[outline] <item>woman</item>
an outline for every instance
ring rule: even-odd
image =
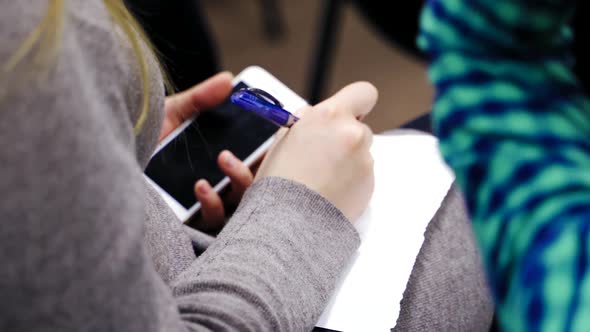
[[[574,74],[571,52],[572,34],[568,24],[576,8],[576,1],[473,0],[465,1],[430,1],[422,15],[420,44],[431,56],[430,74],[438,90],[434,110],[435,130],[441,141],[441,148],[447,162],[453,167],[467,200],[496,301],[498,317],[503,331],[586,331],[589,327],[590,292],[589,283],[588,239],[590,235],[590,195],[588,139],[590,133],[589,102],[580,83]]]
[[[142,178],[142,171],[159,138],[175,127],[190,109],[219,103],[229,90],[229,78],[226,73],[167,102],[164,108],[164,89],[156,62],[141,38],[137,25],[119,0],[47,1],[22,0],[3,3],[0,20],[2,74],[0,84],[0,180],[2,227],[0,234],[0,291],[2,295],[0,331],[75,331],[86,330],[147,331],[224,330],[309,330],[315,324],[345,264],[360,242],[349,220],[355,220],[366,206],[373,188],[372,162],[368,149],[371,138],[370,129],[356,120],[370,111],[378,97],[375,89],[367,83],[352,84],[304,114],[301,121],[282,136],[268,154],[232,219],[205,253],[195,259],[190,242],[175,217]]]

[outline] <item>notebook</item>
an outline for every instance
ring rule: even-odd
[[[362,243],[343,274],[334,294],[316,326],[333,330],[350,332],[361,331],[389,331],[395,325],[400,309],[400,303],[416,258],[423,242],[426,228],[440,206],[454,179],[452,172],[444,163],[439,153],[437,139],[431,135],[417,134],[389,136],[375,135],[371,150],[375,163],[375,190],[368,207],[364,214],[354,223],[361,237]]]

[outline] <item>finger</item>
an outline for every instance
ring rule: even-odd
[[[333,109],[348,112],[357,118],[361,118],[368,114],[372,110],[376,103],[378,98],[378,91],[373,85],[367,82],[357,82],[346,86],[331,97],[320,103],[315,106],[314,109]]]
[[[256,174],[260,166],[267,155],[269,151],[265,151],[252,165],[249,166],[250,170],[254,176]]]
[[[203,179],[196,182],[194,189],[197,198],[201,204],[201,212],[203,224],[203,227],[210,229],[215,228],[223,223],[225,216],[225,212],[222,200],[219,196],[206,180]]]
[[[228,95],[232,88],[232,83],[233,75],[229,72],[222,72],[187,90],[179,93],[167,98],[166,103],[166,111],[172,115],[176,121],[178,125],[194,115],[197,111],[214,107],[223,101]]]
[[[231,81],[233,77],[231,73],[227,72],[223,72],[186,91],[174,95],[166,98],[165,107],[166,115],[160,134],[160,140],[168,135],[185,121],[195,115],[198,111],[216,106],[224,100],[231,90],[232,86]]]
[[[277,144],[281,141],[288,132],[289,130],[289,128],[284,127],[280,127],[275,134],[273,146]]]
[[[229,151],[226,150],[221,152],[218,158],[218,163],[222,171],[230,178],[232,190],[232,196],[238,200],[239,200],[248,187],[252,184],[253,179],[253,175],[250,169],[239,159]]]
[[[372,145],[374,135],[370,127],[367,125],[363,123],[360,123],[360,124],[363,128],[363,133],[364,131],[363,138],[363,144],[366,148],[368,151]]]
[[[309,105],[307,105],[295,111],[294,114],[295,115],[300,118],[304,117],[306,114],[313,110],[313,107]]]

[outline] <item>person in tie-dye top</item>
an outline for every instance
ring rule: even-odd
[[[428,2],[422,14],[419,46],[430,55],[430,76],[436,88],[434,111],[434,131],[440,139],[440,147],[446,161],[453,169],[466,198],[477,239],[482,250],[502,331],[589,331],[590,325],[590,104],[572,71],[573,59],[570,52],[572,36],[568,23],[575,8],[575,1],[543,0],[536,1],[514,0],[441,0]]]

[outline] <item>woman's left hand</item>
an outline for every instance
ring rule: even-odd
[[[159,138],[159,142],[173,131],[186,120],[196,115],[201,111],[209,109],[217,106],[225,100],[231,92],[233,75],[228,72],[222,72],[187,90],[175,94],[166,98],[165,103],[165,116]]]
[[[196,182],[194,186],[195,195],[201,204],[201,217],[196,224],[200,229],[206,231],[214,231],[220,229],[225,222],[226,206],[234,206],[238,204],[243,194],[253,181],[252,171],[229,151],[222,151],[218,157],[219,168],[231,179],[231,188],[222,199],[218,193],[214,191],[209,183],[203,179]],[[159,139],[160,141],[173,131],[186,120],[196,115],[200,112],[217,106],[224,101],[232,90],[232,73],[224,72],[214,76],[190,89],[168,97],[165,102],[165,117]]]

